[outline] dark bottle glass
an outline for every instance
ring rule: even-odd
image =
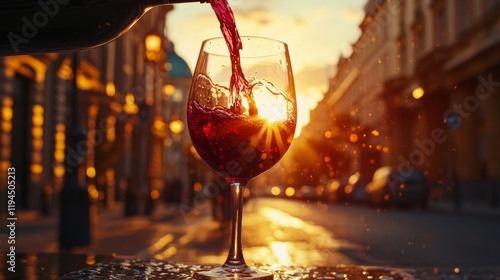
[[[210,0],[0,0],[0,56],[32,53],[65,51],[86,49],[105,44],[115,39],[125,32],[149,9],[155,6],[180,3],[195,2],[206,3]]]

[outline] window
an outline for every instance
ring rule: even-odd
[[[474,10],[474,3],[473,1],[465,0],[459,0],[455,3],[457,3],[457,13],[456,20],[457,28],[457,32],[459,36],[464,36],[467,31],[471,28],[473,20]]]
[[[447,32],[446,15],[443,4],[445,4],[441,1],[434,7],[433,16],[433,27],[434,31],[433,38],[434,42],[434,47],[440,47],[446,44],[447,38]]]
[[[414,26],[413,31],[413,46],[416,57],[421,57],[425,45],[424,38],[423,26],[421,22],[417,22]]]

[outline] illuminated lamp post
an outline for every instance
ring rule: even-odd
[[[161,86],[162,82],[158,71],[163,68],[162,64],[164,60],[165,54],[163,50],[163,41],[161,36],[156,32],[152,32],[146,36],[145,41],[146,58],[150,63],[154,70],[153,89],[153,95],[154,105],[153,116],[150,120],[150,145],[148,169],[149,192],[148,201],[146,208],[146,214],[151,214],[155,207],[156,201],[159,197],[164,187],[162,175],[163,149],[163,143],[165,138],[167,138],[166,126],[166,122],[161,114],[162,108]]]
[[[159,61],[161,55],[162,49],[162,39],[160,35],[156,32],[152,32],[146,36],[145,39],[145,43],[146,57],[148,61],[155,62]]]
[[[180,136],[184,129],[184,124],[181,120],[177,119],[176,120],[172,120],[169,124],[169,128],[172,133],[177,137],[181,137]]]
[[[148,214],[153,210],[151,195],[156,196],[156,192],[152,192],[151,183],[151,162],[154,155],[153,141],[154,121],[151,114],[151,110],[156,98],[156,94],[158,71],[158,63],[162,56],[162,39],[158,32],[150,32],[144,39],[144,56],[146,63],[144,70],[144,80],[146,92],[145,99],[140,101],[134,106],[137,110],[138,116],[138,121],[135,125],[132,138],[133,145],[133,149],[131,153],[132,159],[132,173],[129,179],[126,193],[125,216],[132,216],[145,213]],[[126,108],[133,104],[133,95],[126,96]],[[155,107],[155,113],[159,110],[158,103]],[[150,184],[146,188],[144,184]]]

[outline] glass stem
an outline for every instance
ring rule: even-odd
[[[246,266],[245,261],[243,255],[241,243],[242,221],[243,197],[243,193],[245,186],[243,183],[235,182],[230,185],[231,191],[231,200],[232,220],[231,243],[228,257],[224,265],[225,266],[233,267],[236,266]]]

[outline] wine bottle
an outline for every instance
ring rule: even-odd
[[[192,2],[206,3],[210,0],[0,0],[0,56],[47,52],[52,52],[87,49],[105,44],[117,38],[129,29],[146,11],[155,6]]]

